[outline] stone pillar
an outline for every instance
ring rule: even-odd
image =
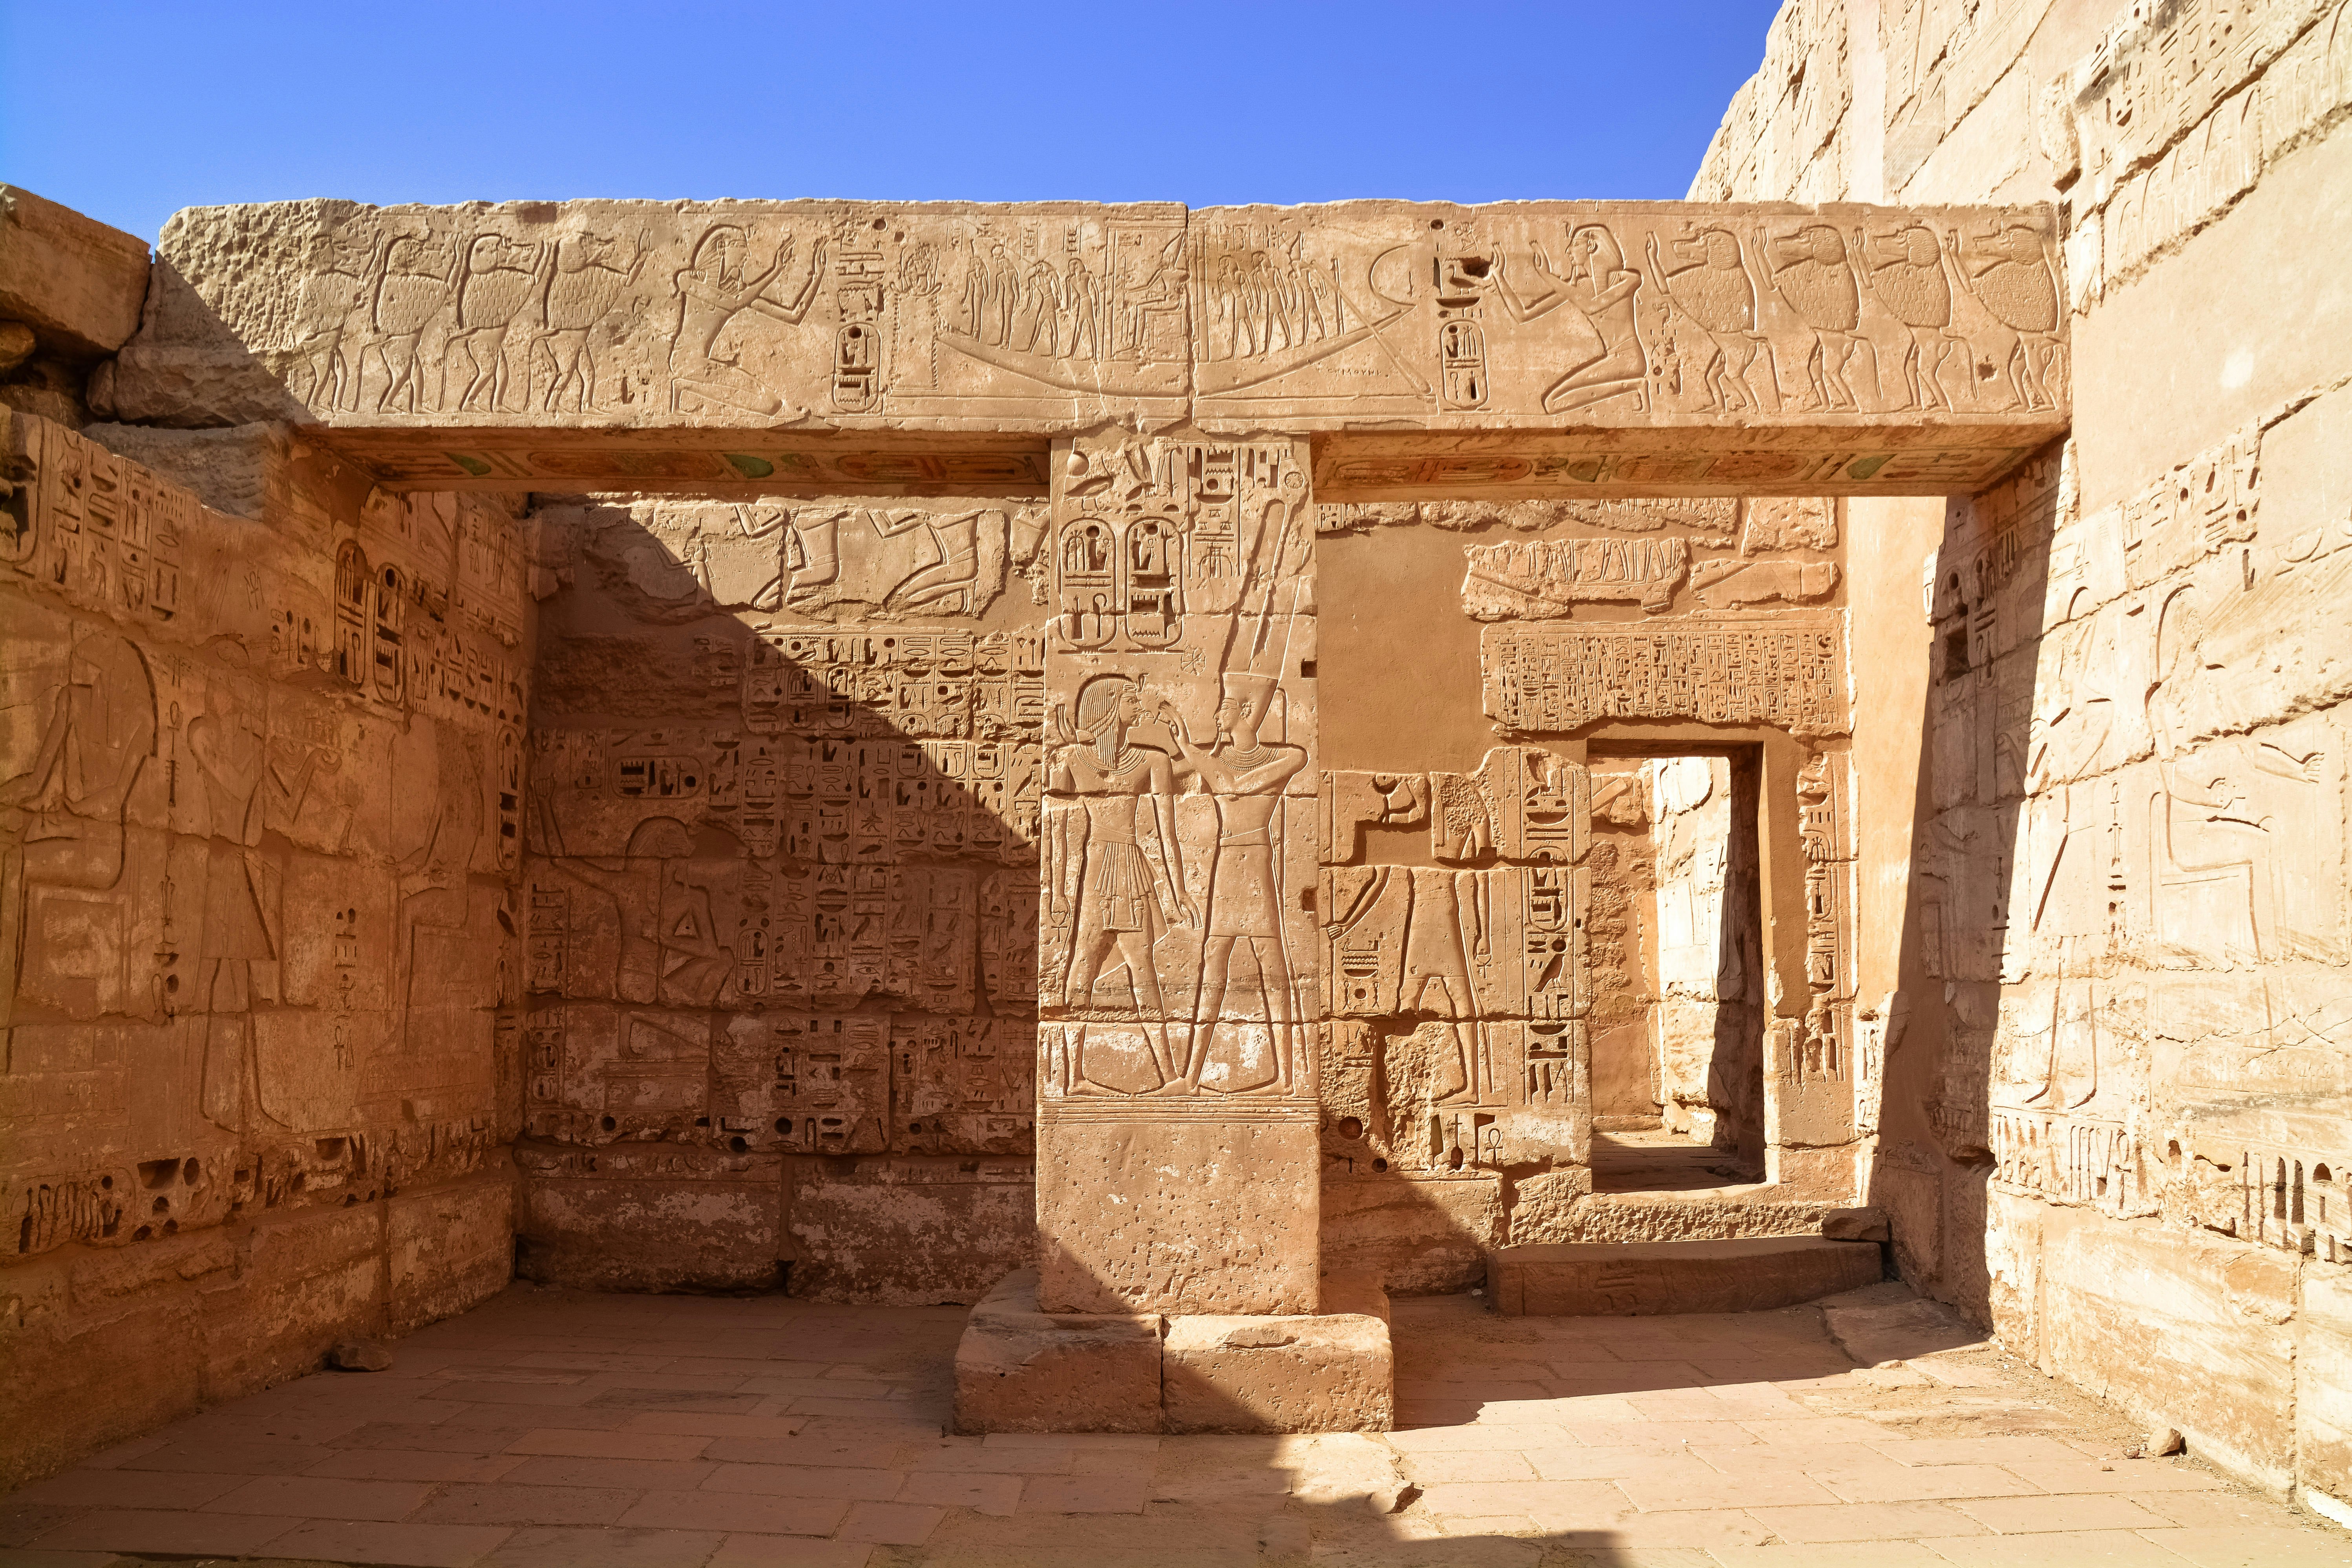
[[[1052,513],[1039,960],[1038,1207],[1041,1259],[1024,1333],[1045,1344],[1056,1314],[1075,1339],[1020,1362],[1067,1383],[1070,1402],[1042,1397],[988,1335],[1021,1301],[975,1320],[960,1363],[960,1419],[986,1429],[1017,1402],[1023,1424],[1134,1427],[1133,1412],[1102,1407],[1101,1385],[1084,1376],[1081,1342],[1110,1342],[1106,1318],[1169,1318],[1170,1429],[1302,1430],[1386,1425],[1389,1398],[1385,1324],[1346,1286],[1354,1311],[1325,1320],[1318,1262],[1318,1050],[1323,1025],[1317,886],[1314,518],[1304,441],[1212,440],[1182,433],[1076,440],[1056,446]]]

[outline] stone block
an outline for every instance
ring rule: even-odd
[[[266,521],[281,511],[290,486],[291,443],[286,426],[269,423],[245,424],[219,429],[183,430],[98,422],[83,428],[84,437],[190,490],[206,506],[232,516]]]
[[[526,1279],[592,1289],[747,1289],[773,1288],[780,1277],[782,1182],[773,1164],[768,1163],[763,1181],[636,1178],[611,1180],[538,1177],[525,1183],[517,1225],[516,1273]]]
[[[376,1372],[390,1370],[394,1363],[392,1352],[385,1345],[374,1340],[355,1338],[340,1341],[329,1351],[328,1364],[332,1368],[344,1371]]]
[[[1203,1315],[1170,1318],[1163,1354],[1161,1394],[1165,1428],[1170,1433],[1287,1433],[1388,1430],[1393,1421],[1393,1365],[1385,1292],[1367,1275],[1322,1281],[1325,1313],[1294,1316]]]
[[[1875,1282],[1883,1277],[1883,1255],[1877,1244],[1795,1237],[1714,1241],[1550,1245],[1498,1248],[1488,1256],[1488,1297],[1502,1315],[1629,1316],[1761,1310],[1791,1305]]]
[[[1024,1268],[1008,1275],[973,1308],[955,1356],[955,1422],[960,1432],[1160,1432],[1163,1321],[1157,1315],[1045,1313],[1038,1308],[1038,1271]]]
[[[2120,1405],[2137,1418],[2180,1427],[2192,1451],[2233,1474],[2278,1492],[2288,1489],[2294,1467],[2296,1257],[2147,1222],[2123,1222],[2078,1210],[2052,1207],[2043,1212],[2041,1258],[2043,1366]]]
[[[1885,1242],[1893,1237],[1888,1217],[1883,1210],[1867,1207],[1831,1209],[1822,1218],[1821,1234],[1826,1240]]]
[[[1449,1293],[1465,1289],[1483,1279],[1485,1250],[1500,1242],[1503,1214],[1499,1181],[1491,1175],[1425,1176],[1386,1173],[1335,1179],[1328,1174],[1321,1184],[1321,1261],[1328,1270],[1373,1272],[1388,1290],[1402,1294]]]
[[[514,1192],[511,1167],[502,1155],[491,1169],[473,1178],[441,1187],[402,1193],[386,1202],[385,1245],[388,1250],[390,1329],[396,1333],[460,1312],[502,1289],[513,1276]]]
[[[26,323],[44,348],[61,358],[89,360],[118,351],[138,329],[150,268],[148,243],[20,188],[0,184],[0,318]]]
[[[1036,1248],[1034,1189],[1024,1162],[874,1158],[853,1162],[793,1159],[785,1212],[793,1296],[814,1300],[914,1305],[977,1300],[1011,1269],[1034,1259]]]
[[[2340,1269],[2309,1267],[2304,1278],[2294,1397],[2298,1489],[2322,1491],[2341,1505],[2352,1505],[2352,1278]]]
[[[1131,1121],[1041,1118],[1037,1128],[1038,1168],[1056,1173],[1038,1194],[1038,1227],[1046,1237],[1041,1265],[1041,1301],[1051,1311],[1310,1312],[1317,1306],[1318,1137],[1312,1121],[1196,1121],[1146,1114]]]

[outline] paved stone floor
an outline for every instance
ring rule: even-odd
[[[2222,1481],[2193,1458],[2125,1458],[2132,1432],[2105,1410],[1983,1347],[1895,1285],[1812,1306],[1738,1316],[1591,1320],[1496,1319],[1473,1297],[1399,1302],[1400,1431],[1316,1437],[948,1437],[950,1358],[962,1310],[844,1309],[775,1299],[597,1296],[523,1287],[398,1343],[390,1372],[314,1374],[188,1419],[0,1501],[0,1565],[97,1565],[154,1558],[532,1568],[1143,1568],[1312,1563],[1358,1568],[1695,1568],[1713,1564],[2156,1564],[2276,1568],[2352,1563],[2352,1536]]]
[[[1664,1129],[1595,1132],[1593,1142],[1591,1173],[1595,1192],[1692,1191],[1738,1186],[1761,1181],[1761,1172],[1741,1170],[1736,1153]]]

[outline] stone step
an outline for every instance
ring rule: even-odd
[[[1765,1310],[1800,1303],[1878,1282],[1884,1276],[1883,1247],[1875,1241],[1833,1240],[1819,1237],[1773,1237],[1725,1240],[1535,1245],[1494,1248],[1486,1254],[1488,1300],[1502,1315],[1629,1316]]]

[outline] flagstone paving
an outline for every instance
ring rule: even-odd
[[[518,1286],[476,1310],[399,1342],[389,1372],[316,1374],[205,1411],[0,1500],[0,1568],[92,1568],[164,1557],[488,1568],[1142,1568],[1285,1563],[1381,1568],[1685,1568],[2081,1564],[2284,1568],[2352,1563],[2352,1535],[2227,1481],[2194,1458],[2125,1458],[2137,1431],[2111,1412],[1983,1345],[1887,1285],[1831,1305],[1733,1316],[1582,1320],[1493,1317],[1474,1296],[1397,1302],[1398,1431],[1305,1437],[950,1436],[951,1360],[963,1310],[846,1308],[772,1298],[603,1296]]]

